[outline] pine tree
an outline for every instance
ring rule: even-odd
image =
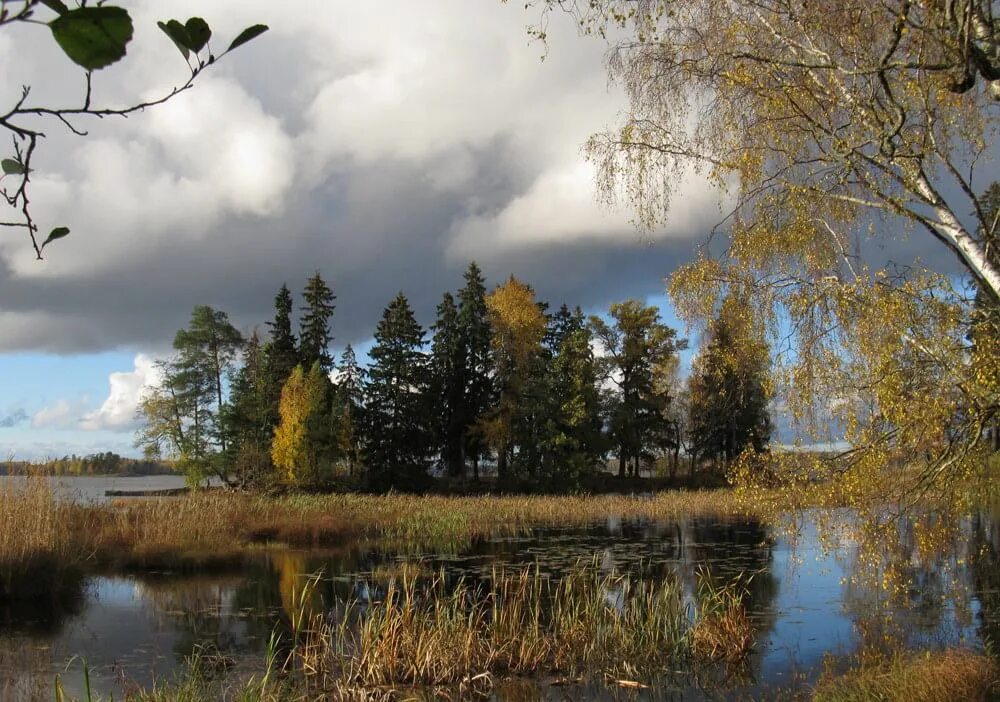
[[[173,345],[179,356],[179,363],[190,376],[201,375],[198,383],[210,386],[215,402],[215,425],[207,427],[219,444],[222,451],[226,451],[225,429],[218,424],[221,417],[224,402],[223,381],[243,344],[243,337],[230,322],[226,313],[204,305],[194,307],[188,328],[179,330],[175,336]]]
[[[333,301],[337,298],[318,272],[309,279],[303,292],[304,306],[300,327],[300,339],[299,352],[300,360],[306,368],[317,362],[327,373],[332,369],[333,361],[328,349],[331,339],[329,322],[335,308]]]
[[[400,292],[386,308],[374,334],[375,344],[369,353],[372,363],[367,373],[366,396],[366,457],[373,481],[383,487],[420,485],[426,478],[431,450],[431,424],[427,399],[427,361],[423,353],[424,333],[415,319],[406,297]]]
[[[488,448],[479,427],[493,404],[495,391],[492,376],[491,341],[492,336],[486,299],[486,289],[482,271],[475,262],[470,262],[464,277],[464,286],[459,292],[458,325],[464,351],[464,372],[466,386],[463,409],[460,414],[465,440],[464,455],[473,461],[474,477],[478,478],[479,460]]]
[[[769,394],[769,350],[759,330],[754,327],[746,306],[737,296],[731,294],[724,300],[718,316],[708,328],[707,342],[695,361],[690,384],[689,432],[696,457],[732,461],[748,446],[760,452],[766,448],[771,432],[771,422],[768,410]]]
[[[468,427],[466,400],[468,376],[466,349],[459,325],[459,311],[451,294],[446,292],[437,310],[437,320],[433,326],[434,333],[431,357],[431,380],[430,395],[434,413],[436,442],[442,465],[450,476],[461,476],[465,471],[465,434]]]

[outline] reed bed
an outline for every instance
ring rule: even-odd
[[[741,511],[731,490],[668,492],[643,496],[490,496],[464,497],[348,494],[272,496],[211,491],[172,498],[121,501],[96,505],[81,505],[59,502],[42,476],[17,487],[6,487],[0,494],[0,599],[13,599],[28,590],[35,595],[56,585],[63,575],[86,568],[202,568],[233,565],[262,546],[333,547],[364,539],[403,553],[458,551],[475,539],[493,534],[519,534],[538,526],[568,525],[604,521],[609,517],[662,519],[701,514],[733,514]]]
[[[450,584],[442,573],[428,580],[406,578],[391,584],[381,603],[351,602],[332,622],[329,614],[315,614],[292,654],[295,668],[304,672],[310,686],[325,689],[383,690],[401,686],[417,688],[487,685],[495,678],[549,674],[572,676],[656,674],[669,664],[709,664],[741,661],[752,649],[752,636],[738,626],[716,628],[718,632],[739,631],[725,655],[698,647],[696,633],[705,620],[686,597],[680,584],[671,580],[651,582],[602,573],[593,565],[575,569],[561,579],[549,579],[534,568],[515,571],[495,570],[490,581],[477,583],[461,580]],[[711,617],[723,617],[715,602],[726,602],[741,610],[744,590],[731,584],[704,593],[711,601]],[[720,635],[715,641],[720,648],[727,644]]]
[[[962,700],[966,702],[986,702],[1000,697],[1000,668],[994,657],[965,649],[949,649],[941,652],[927,652],[909,655],[898,653],[890,657],[878,657],[873,660],[861,661],[858,667],[840,675],[826,674],[813,693],[813,702],[860,702],[874,700],[885,702],[937,702],[941,700]]]
[[[79,589],[87,554],[86,548],[81,549],[81,534],[76,530],[73,506],[56,502],[46,479],[33,477],[20,484],[5,483],[0,488],[0,601],[65,595]]]

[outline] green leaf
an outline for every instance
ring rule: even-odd
[[[188,19],[185,25],[186,32],[190,41],[188,48],[193,52],[197,53],[206,45],[212,34],[210,27],[205,20],[199,17],[193,17]]]
[[[133,23],[128,13],[124,8],[105,6],[83,7],[67,11],[49,23],[50,28],[56,41],[70,59],[89,71],[103,68],[116,62],[125,56],[127,44],[133,37]]]
[[[179,21],[173,19],[166,22],[157,22],[158,27],[170,38],[181,52],[185,59],[189,58],[191,39],[188,35],[187,30]]]
[[[0,161],[0,169],[2,169],[3,173],[7,175],[22,175],[26,172],[24,166],[18,160],[7,158]]]
[[[65,3],[60,0],[40,0],[41,3],[59,14],[63,14],[69,11],[69,9]]]
[[[248,42],[267,31],[269,28],[267,25],[257,24],[243,30],[232,42],[226,51],[230,51]]]
[[[43,248],[51,242],[65,237],[70,233],[70,229],[64,226],[62,227],[57,227],[53,229],[43,243],[41,248]]]

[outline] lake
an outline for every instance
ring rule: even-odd
[[[818,511],[795,515],[796,530],[771,529],[749,519],[689,518],[672,521],[625,520],[614,517],[585,526],[539,528],[518,536],[491,535],[453,552],[400,553],[353,544],[337,551],[265,550],[232,572],[195,575],[163,572],[134,575],[111,573],[90,578],[83,598],[57,609],[47,606],[0,609],[0,699],[51,699],[52,682],[58,674],[71,694],[83,695],[82,661],[86,660],[95,692],[120,696],[129,685],[171,680],[197,646],[219,654],[231,665],[228,675],[238,675],[259,666],[270,633],[289,630],[292,593],[310,573],[322,573],[315,598],[332,608],[353,596],[362,582],[377,589],[391,566],[419,560],[422,570],[442,570],[450,579],[488,580],[497,566],[534,566],[556,577],[582,562],[594,563],[601,571],[677,580],[692,599],[701,568],[721,580],[752,572],[747,601],[758,641],[746,668],[711,692],[718,697],[766,696],[769,691],[807,686],[819,676],[826,656],[847,656],[861,644],[895,641],[917,648],[937,648],[958,643],[980,648],[988,632],[1000,633],[1000,522],[997,512],[978,514],[964,522],[949,551],[932,560],[920,555],[914,539],[909,551],[896,554],[911,575],[912,586],[896,599],[866,583],[855,545],[848,539],[823,546],[816,523],[832,514]],[[146,489],[177,484],[157,478],[77,478],[62,481],[59,489],[83,499],[99,499],[104,489]],[[532,699],[539,696],[604,697],[611,694],[603,687],[553,688],[545,680],[506,682],[493,693],[496,699]],[[652,698],[703,698],[702,682],[680,675],[666,676]]]
[[[104,494],[108,491],[137,491],[164,490],[182,488],[186,486],[184,476],[177,474],[144,476],[48,476],[47,479],[55,495],[59,498],[91,503],[105,502],[111,499]],[[1,475],[0,480],[0,488],[6,485],[13,488],[22,485],[29,479],[25,476],[13,476]],[[219,485],[220,481],[216,478],[210,481],[210,485]]]

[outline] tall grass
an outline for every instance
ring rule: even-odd
[[[95,505],[77,505],[58,502],[44,478],[34,478],[22,487],[3,486],[0,498],[0,597],[15,597],[26,589],[37,593],[55,585],[61,575],[87,566],[119,568],[197,568],[234,564],[263,545],[286,545],[300,547],[337,546],[364,539],[401,552],[458,551],[480,536],[523,533],[535,526],[575,524],[602,521],[610,517],[662,519],[680,515],[733,513],[738,509],[731,491],[671,492],[643,497],[630,496],[560,497],[460,497],[393,495],[379,496],[358,494],[265,496],[221,492],[195,493],[183,497],[124,501]]]
[[[79,588],[84,565],[88,555],[83,534],[78,531],[73,507],[57,502],[46,479],[40,476],[34,476],[15,484],[8,482],[0,483],[0,601],[27,598],[38,598],[66,594]]]
[[[671,580],[651,582],[602,573],[590,566],[576,568],[560,580],[549,579],[533,568],[516,571],[495,570],[490,584],[461,581],[450,584],[442,573],[426,581],[408,577],[391,584],[381,603],[351,603],[335,622],[325,615],[316,615],[303,645],[294,652],[302,666],[322,688],[339,687],[372,690],[398,686],[443,686],[468,684],[498,677],[554,673],[570,675],[651,673],[672,662],[738,661],[751,651],[742,628],[727,655],[706,657],[695,641],[701,618],[688,603],[679,584]],[[742,605],[740,594],[727,588],[712,595]]]
[[[916,655],[896,654],[888,658],[880,657],[873,660],[862,660],[858,668],[839,675],[827,673],[816,687],[813,697],[814,702],[863,702],[874,700],[885,702],[937,702],[943,700],[961,700],[965,702],[986,702],[1000,697],[1000,669],[995,659],[987,655],[963,649],[950,649],[940,652],[926,652]]]

